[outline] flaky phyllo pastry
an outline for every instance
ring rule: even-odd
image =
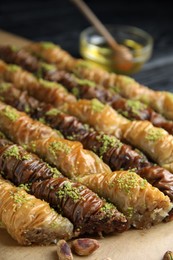
[[[27,194],[25,190],[21,188],[17,188],[8,182],[4,180],[0,177],[0,219],[10,235],[22,245],[39,244],[48,244],[52,243],[61,238],[70,239],[73,234],[73,226],[68,219],[63,217],[50,208],[49,204],[45,202],[35,198],[34,196]]]
[[[112,170],[118,170],[122,169],[122,168],[126,170],[135,168],[137,173],[144,178],[150,183],[154,186],[158,188],[172,199],[173,199],[173,177],[172,173],[161,167],[157,165],[153,165],[142,153],[138,151],[133,149],[128,145],[124,144],[114,136],[109,136],[105,134],[97,132],[87,126],[83,124],[75,117],[61,111],[53,107],[51,104],[47,103],[40,102],[27,94],[27,93],[15,88],[12,84],[4,82],[0,84],[0,90],[1,96],[5,102],[9,104],[22,111],[26,111],[27,106],[27,112],[31,117],[36,118],[45,122],[50,126],[58,130],[63,134],[65,138],[72,140],[80,141],[84,146],[86,148],[93,151],[102,158],[103,161],[110,166]]]
[[[131,171],[118,171],[113,173],[101,174],[96,174],[82,177],[78,179],[96,192],[101,196],[108,198],[112,203],[116,204],[120,211],[122,211],[127,216],[134,227],[140,228],[144,227],[148,227],[152,224],[158,223],[168,215],[168,213],[172,207],[170,203],[169,198],[164,196],[158,189],[152,186],[144,179],[138,176],[135,172]]]
[[[87,176],[94,180],[89,182],[86,181],[86,185],[90,188],[99,193],[100,187],[97,185],[93,186],[95,178],[100,180],[100,175],[103,176],[102,185],[102,191],[104,188],[104,192],[99,194],[109,200],[119,207],[119,203],[124,206],[129,199],[129,198],[124,190],[124,186],[118,186],[119,188],[113,192],[113,196],[109,193],[113,190],[109,186],[105,189],[109,182],[116,176],[120,177],[116,173],[112,173],[108,166],[101,161],[95,154],[83,149],[81,144],[78,142],[68,141],[64,139],[55,137],[45,138],[45,137],[38,139],[37,135],[34,135],[34,130],[28,128],[26,135],[31,137],[27,139],[22,136],[21,137],[13,131],[16,125],[22,134],[23,121],[27,122],[29,116],[25,115],[25,119],[21,120],[20,115],[23,119],[24,114],[14,109],[1,103],[0,117],[1,121],[0,128],[10,136],[13,136],[13,141],[15,141],[25,145],[28,150],[35,152],[41,157],[51,164],[55,166],[67,176],[75,180],[80,180],[81,183]],[[134,179],[132,182],[137,192],[135,199],[134,208],[135,216],[130,216],[129,222],[133,225],[140,228],[150,226],[151,224],[160,222],[168,213],[172,207],[169,198],[157,189],[155,188],[149,189],[150,186],[146,180],[142,179],[135,173],[133,173]],[[8,108],[8,112],[11,111],[15,112],[18,117],[10,123],[9,117],[6,113],[6,107]],[[151,205],[147,205],[147,202],[142,195],[141,191],[149,195],[146,197],[152,196]],[[38,122],[40,137],[43,130],[45,132],[45,126]],[[148,217],[144,219],[138,217],[138,210],[143,215],[147,214]],[[147,206],[143,208],[142,205],[142,211],[137,208],[141,206],[141,198],[142,200],[142,204],[146,204]],[[125,178],[127,182],[127,188],[130,181],[131,184],[131,179]],[[156,209],[159,209],[159,213],[155,215]],[[132,203],[127,203],[131,208]],[[141,182],[144,183],[141,189]],[[36,120],[32,122],[36,124]],[[33,135],[29,135],[31,131]],[[8,118],[8,125],[6,122]],[[128,216],[127,212],[124,213]]]
[[[125,231],[129,225],[124,215],[117,210],[115,206],[98,197],[99,196],[83,185],[76,182],[75,183],[64,177],[57,169],[52,167],[33,154],[29,153],[20,146],[13,144],[6,139],[0,137],[0,165],[1,175],[6,179],[10,180],[16,185],[25,189],[29,193],[49,203],[51,207],[68,219],[74,224],[74,233],[80,234],[87,233],[111,233],[117,231]]]
[[[123,96],[129,98],[141,101],[147,104],[160,113],[164,115],[168,118],[172,120],[173,118],[173,96],[171,93],[163,91],[154,91],[138,83],[133,79],[127,76],[110,73],[100,68],[94,68],[87,63],[87,62],[82,60],[78,60],[74,58],[69,54],[63,50],[58,46],[51,43],[33,43],[28,46],[25,49],[33,53],[47,62],[52,63],[56,65],[58,69],[64,69],[68,71],[74,72],[77,76],[93,81],[107,88],[112,88]]]
[[[58,107],[64,102],[64,96],[67,102],[74,101],[76,99],[62,89],[64,87],[78,99],[80,98],[85,99],[92,99],[96,98],[103,103],[107,103],[117,111],[129,119],[134,120],[148,120],[155,126],[162,127],[171,134],[173,134],[173,122],[167,119],[163,116],[152,109],[150,106],[132,98],[133,92],[130,99],[125,98],[120,95],[122,93],[117,93],[113,90],[118,90],[118,88],[106,88],[93,81],[79,78],[71,72],[57,68],[55,64],[49,64],[42,61],[34,55],[23,49],[19,49],[8,46],[0,46],[0,59],[1,59],[8,63],[13,63],[22,67],[22,68],[34,73],[41,80],[37,82],[31,74],[22,71],[19,67],[2,63],[0,64],[4,66],[3,75],[6,79],[10,80],[20,87],[28,91],[32,95],[43,100],[48,101]],[[12,68],[18,69],[18,81],[16,82]],[[23,74],[26,82],[23,87],[19,79],[23,78]],[[50,81],[57,82],[63,85],[47,83]],[[171,93],[166,95],[171,98]],[[44,82],[42,79],[49,80]],[[40,87],[43,90],[40,92]],[[31,84],[35,82],[35,85]]]
[[[131,227],[142,229],[166,220],[171,220],[173,213],[173,165],[172,157],[173,149],[173,122],[168,119],[173,119],[172,98],[171,93],[153,91],[137,83],[131,78],[91,68],[84,61],[76,59],[59,47],[51,43],[34,43],[20,50],[10,46],[0,47],[0,115],[0,146],[0,170],[2,178],[0,180],[0,219],[11,235],[21,244],[28,244],[37,243],[46,244],[54,242],[61,237],[67,239],[79,235],[122,232]],[[16,187],[5,180],[11,181]],[[38,220],[41,215],[41,224]]]

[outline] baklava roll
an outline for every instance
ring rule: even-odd
[[[119,114],[108,105],[105,105],[96,99],[92,99],[94,100],[80,100],[75,103],[69,104],[64,107],[65,111],[80,119],[83,123],[86,123],[95,128],[98,131],[106,133],[104,134],[113,135],[117,137],[117,138],[121,138],[124,130],[129,121],[129,120]]]
[[[89,99],[97,98],[100,102],[107,103],[113,107],[116,111],[129,119],[144,120],[151,121],[153,125],[163,128],[171,134],[173,134],[173,122],[167,120],[162,116],[156,112],[151,108],[137,100],[128,100],[122,97],[114,92],[110,89],[106,89],[100,85],[98,86],[95,82],[84,79],[77,78],[74,74],[62,70],[58,70],[55,66],[40,62],[36,57],[32,55],[28,52],[23,49],[17,50],[9,46],[0,46],[0,58],[9,63],[14,63],[21,66],[21,67],[34,73],[38,76],[50,81],[54,81],[60,83],[64,86],[78,98]],[[30,94],[35,94],[30,89]],[[60,102],[56,104],[61,104],[61,100]],[[40,99],[43,100],[43,97]]]
[[[123,137],[127,142],[138,148],[147,154],[152,160],[156,162],[161,166],[173,173],[173,136],[169,135],[164,129],[158,128],[153,126],[150,122],[146,121],[132,121],[127,127]]]
[[[41,181],[49,179],[53,177],[62,177],[62,174],[55,168],[42,161],[39,157],[32,153],[29,153],[22,147],[15,144],[4,142],[6,140],[7,142],[7,139],[0,139],[0,167],[1,175],[5,178],[11,181],[16,185],[18,186],[21,184],[28,184],[28,189],[29,191],[30,184],[37,181]]]
[[[0,61],[0,68],[1,78],[5,80],[3,81],[8,81],[13,83],[16,87],[26,91],[31,95],[32,95],[36,98],[41,101],[45,101],[55,106],[61,106],[66,102],[68,103],[77,101],[76,100],[76,98],[71,94],[61,85],[55,82],[52,82],[46,81],[42,79],[37,79],[30,73],[26,71],[15,65],[9,65],[5,63],[2,61]]]
[[[116,205],[119,210],[125,214],[132,225],[137,228],[147,228],[154,224],[161,222],[168,214],[172,207],[169,198],[156,188],[151,185],[144,179],[143,179],[133,171],[119,171],[103,174],[98,173],[96,174],[84,176],[78,179],[82,183],[83,183],[91,189],[110,201]]]
[[[148,105],[159,113],[164,115],[167,119],[173,120],[173,97],[172,93],[163,91],[155,91],[147,87],[140,84],[133,79],[127,76],[115,74],[116,73],[110,73],[99,68],[94,68],[90,66],[85,62],[81,61],[83,62],[77,64],[76,68],[73,70],[76,75],[83,78],[96,82],[98,84],[102,85],[107,88],[112,88],[118,93],[124,97],[131,99],[138,100]]]
[[[17,110],[1,102],[0,103],[0,128],[2,132],[3,132],[11,139],[15,142],[17,142],[22,145],[26,144],[33,140],[43,138],[43,139],[49,137],[53,136],[58,138],[63,136],[57,131],[54,131],[49,127],[45,125],[40,122],[34,120],[27,116],[25,113],[17,111]]]
[[[73,58],[70,54],[62,49],[58,46],[50,42],[34,42],[36,43],[32,43],[24,48],[26,50],[37,56],[37,57],[41,58],[49,63],[51,63],[56,64],[56,65],[59,69],[63,69],[71,71],[77,62],[77,59]]]
[[[154,186],[158,188],[166,194],[173,200],[173,175],[168,171],[158,166],[153,166],[141,152],[134,150],[129,146],[121,142],[113,136],[109,136],[95,131],[92,129],[90,129],[81,123],[78,119],[74,117],[64,113],[54,108],[49,104],[41,103],[24,93],[19,90],[12,87],[8,92],[7,90],[7,95],[2,95],[5,94],[1,92],[1,96],[3,97],[5,102],[7,102],[11,105],[13,105],[20,110],[25,110],[27,105],[27,110],[30,115],[43,120],[47,123],[52,127],[60,131],[66,138],[74,140],[79,141],[83,144],[84,148],[91,150],[101,157],[104,162],[109,165],[112,170],[118,170],[122,169],[126,170],[130,169],[135,168],[138,174],[149,181]]]
[[[54,243],[60,239],[68,239],[72,238],[73,234],[73,226],[71,222],[57,213],[50,207],[48,203],[38,199],[31,195],[27,194],[24,189],[15,187],[8,182],[1,178],[0,179],[0,219],[10,235],[22,245],[41,244],[47,244]]]
[[[75,183],[62,176],[60,172],[55,168],[51,167],[40,159],[35,155],[27,152],[20,146],[13,144],[4,144],[2,139],[0,139],[0,171],[4,178],[9,180],[18,186],[23,187],[28,192],[40,199],[41,199],[47,202],[55,209],[65,217],[66,217],[74,224],[74,229],[78,234],[85,233],[98,233],[100,232],[109,233],[117,231],[123,231],[127,229],[128,225],[126,218],[119,212],[114,205],[108,204],[85,186],[78,183]]]
[[[38,153],[38,155],[56,166],[66,175],[70,178],[74,178],[76,174],[77,175],[82,175],[99,172],[109,172],[110,168],[95,154],[91,151],[85,150],[80,142],[70,141],[62,138],[57,132],[45,125],[28,117],[25,113],[20,112],[15,109],[0,102],[0,130],[4,132],[7,136],[9,138],[21,145],[25,145],[25,147],[34,153]],[[38,143],[34,142],[39,139]]]
[[[75,179],[79,176],[84,176],[89,174],[110,172],[110,169],[97,155],[90,151],[83,149],[81,143],[73,141],[68,141],[64,139],[52,138],[43,139],[34,141],[29,143],[26,148],[30,151],[35,153],[46,161],[52,165],[56,166],[62,173],[71,179]]]
[[[96,234],[102,232],[108,234],[116,231],[121,232],[125,231],[129,226],[128,222],[124,215],[118,211],[114,205],[110,203],[108,203],[104,200],[99,198],[97,194],[93,192],[80,183],[75,183],[70,181],[66,178],[58,177],[60,178],[53,178],[40,182],[36,182],[32,184],[31,189],[32,193],[37,197],[49,202],[50,205],[58,211],[60,211],[62,215],[67,217],[74,224],[75,230],[81,234]]]
[[[37,58],[33,55],[23,49],[19,49],[19,48],[13,46],[7,45],[6,46],[2,45],[1,47],[0,45],[0,59],[1,59],[7,63],[14,64],[15,64],[33,73],[38,71],[40,67],[39,66],[39,62]]]

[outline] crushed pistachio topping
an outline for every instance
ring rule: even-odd
[[[5,117],[6,115],[10,120],[14,122],[15,121],[20,117],[15,109],[12,108],[8,106],[6,106],[4,110]]]
[[[47,166],[50,170],[52,174],[53,172],[53,177],[56,178],[61,176],[61,174],[58,170],[57,168],[53,167],[52,167],[48,164],[46,163]]]
[[[5,135],[1,132],[0,133],[0,139],[6,139]]]
[[[76,84],[77,83],[80,85],[87,85],[91,87],[95,87],[96,84],[92,81],[86,79],[82,79],[75,77]]]
[[[128,207],[125,213],[125,214],[128,218],[132,218],[132,217],[134,213],[134,208],[132,207]]]
[[[147,182],[146,180],[139,177],[135,172],[131,171],[127,171],[127,172],[120,176],[119,177],[117,181],[117,184],[119,188],[120,189],[127,193],[128,194],[130,194],[133,189],[140,187],[142,189],[146,188]]]
[[[18,146],[17,145],[13,145],[7,149],[4,153],[4,157],[6,158],[11,157],[15,157],[16,159],[23,160],[28,160],[32,158],[31,154],[28,153],[27,155],[27,153],[23,155],[20,154],[20,151]]]
[[[113,136],[109,136],[105,134],[101,135],[100,135],[96,137],[97,140],[102,142],[102,147],[101,145],[99,152],[101,157],[105,152],[107,152],[108,148],[113,147],[121,147],[122,145],[122,144],[118,139]]]
[[[12,72],[16,72],[22,69],[18,66],[13,64],[9,64],[11,65],[8,65],[8,70]]]
[[[46,122],[44,118],[42,117],[40,117],[38,121],[41,123],[46,124]]]
[[[68,182],[65,182],[63,186],[63,187],[60,188],[62,189],[57,192],[56,193],[56,194],[60,199],[69,197],[75,201],[77,201],[81,199],[82,199],[82,197],[79,192],[79,189],[75,187],[72,186],[72,183]]]
[[[0,84],[0,93],[7,92],[5,91],[9,90],[10,87],[11,89],[12,85],[11,83],[3,82],[1,83]]]
[[[57,141],[50,143],[49,147],[49,151],[55,156],[56,156],[56,152],[64,152],[65,154],[69,154],[71,152],[71,148],[66,144],[60,141]]]
[[[19,188],[23,189],[27,192],[31,191],[30,190],[30,184],[21,184],[20,183]]]
[[[102,206],[100,210],[104,212],[108,212],[116,208],[115,207],[113,204],[106,202],[108,203],[106,203]]]
[[[26,192],[25,194],[21,188],[19,188],[16,192],[12,192],[11,195],[12,199],[13,197],[14,202],[20,206],[30,200],[30,198],[28,198]]]
[[[119,109],[117,110],[118,112],[119,113],[128,118],[129,118],[129,112],[127,111],[121,110],[123,109]]]
[[[72,88],[72,94],[76,96],[76,97],[80,97],[79,96],[80,93],[78,88],[77,87],[73,87],[75,88]]]
[[[161,137],[162,139],[163,133],[163,132],[161,128],[153,128],[149,129],[149,130],[147,134],[146,139],[150,141],[158,141]]]
[[[36,144],[33,142],[31,142],[30,146],[29,146],[31,150],[34,152],[36,152]],[[26,146],[26,150],[28,147],[28,146]]]
[[[30,108],[31,107],[27,104],[25,104],[24,109],[25,112],[28,113],[31,111]]]
[[[32,159],[32,155],[28,153],[29,154],[25,154],[21,156],[21,159],[24,160],[28,160]]]
[[[47,116],[55,116],[62,113],[59,109],[55,108],[53,108],[48,111],[46,113]]]
[[[53,43],[51,42],[41,42],[41,45],[42,47],[47,49],[48,48],[53,48],[57,46]]]
[[[48,88],[55,88],[59,85],[55,82],[52,82],[41,79],[38,79],[39,83],[43,85],[43,87]]]
[[[100,101],[96,99],[92,99],[91,102],[91,106],[93,111],[98,112],[100,112],[104,109],[105,105],[100,102]]]
[[[138,115],[140,111],[147,108],[147,106],[139,101],[135,100],[127,100],[127,105],[131,110],[133,113]]]
[[[120,87],[118,86],[111,86],[110,88],[113,92],[120,93],[121,91],[120,92]]]
[[[150,102],[149,97],[148,96],[144,94],[143,96],[142,94],[141,101],[144,102],[145,104],[149,104]]]
[[[52,71],[56,70],[56,67],[54,65],[43,62],[40,62],[40,66],[42,70],[43,69],[47,71]]]
[[[20,159],[20,153],[19,148],[15,145],[14,145],[10,147],[4,152],[4,157],[6,158],[11,157],[15,157],[16,159]]]

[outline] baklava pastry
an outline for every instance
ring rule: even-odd
[[[13,83],[16,87],[27,91],[32,97],[32,95],[36,98],[41,101],[45,100],[55,106],[60,106],[64,104],[65,102],[69,103],[71,102],[75,102],[76,98],[71,94],[61,85],[55,82],[52,82],[46,81],[42,79],[38,79],[29,72],[26,71],[22,69],[18,66],[9,64],[9,65],[2,61],[0,61],[0,69],[1,77],[4,81],[8,81]]]
[[[79,176],[84,176],[89,174],[111,172],[109,166],[104,163],[96,154],[90,151],[84,149],[81,143],[73,141],[74,142],[63,139],[53,138],[49,138],[43,139],[38,140],[28,143],[27,150],[35,153],[46,161],[52,165],[56,166],[64,175],[71,179],[75,179]]]
[[[117,137],[117,138],[121,138],[124,130],[129,120],[125,118],[119,114],[108,105],[105,105],[96,99],[92,99],[94,100],[80,100],[75,103],[69,104],[65,106],[65,110],[69,113],[78,118],[84,123],[86,123],[93,127],[98,131],[103,132],[106,134],[113,135]]]
[[[173,172],[173,136],[168,134],[164,129],[158,128],[153,126],[150,122],[146,121],[132,121],[128,126],[123,136],[126,141],[132,145],[138,148],[147,154],[152,160],[156,162],[161,166],[165,168],[171,172]]]
[[[79,181],[87,186],[91,189],[110,201],[115,204],[120,211],[124,213],[129,220],[132,225],[137,228],[147,228],[154,224],[161,222],[168,214],[172,207],[172,203],[171,203],[169,198],[156,188],[151,185],[144,179],[143,179],[134,172],[132,171],[119,171],[103,174],[97,174],[89,175],[79,178]]]
[[[76,174],[77,175],[82,175],[94,173],[99,172],[109,172],[110,168],[95,154],[91,151],[85,150],[80,142],[71,141],[64,139],[55,131],[49,127],[39,122],[34,120],[29,117],[24,113],[20,112],[13,108],[0,102],[0,128],[7,136],[9,138],[21,145],[25,145],[26,149],[34,153],[37,153],[40,157],[45,159],[49,163],[54,165],[60,169],[63,174],[70,178],[74,178]]]
[[[8,182],[1,178],[0,179],[0,219],[10,235],[21,245],[42,244],[46,244],[55,243],[59,239],[70,239],[73,235],[73,226],[71,222],[57,213],[51,208],[50,208],[49,204],[34,197],[34,196],[27,194],[24,189],[15,187]]]
[[[27,116],[25,113],[17,111],[17,110],[1,102],[0,103],[0,128],[2,132],[3,132],[10,138],[15,142],[17,142],[22,145],[26,144],[31,141],[36,139],[45,138],[53,136],[58,138],[63,136],[59,133],[60,132],[54,131],[49,127],[45,125],[40,122],[34,120]]]
[[[72,70],[72,69],[75,65],[77,61],[76,59],[72,57],[69,53],[65,51],[58,46],[50,42],[34,42],[36,43],[32,43],[24,48],[26,50],[37,56],[50,63],[56,64],[56,65],[59,69]]]
[[[172,93],[163,91],[155,91],[147,87],[140,84],[133,79],[127,76],[122,75],[118,75],[114,73],[110,73],[99,68],[95,68],[88,66],[87,62],[82,62],[77,64],[77,65],[73,71],[78,76],[95,82],[98,84],[102,85],[106,88],[113,88],[115,92],[119,93],[123,97],[131,99],[138,100],[148,105],[155,110],[160,113],[164,115],[167,119],[173,120],[173,97]]]

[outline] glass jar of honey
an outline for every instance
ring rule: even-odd
[[[120,25],[122,26],[114,25],[106,26],[110,32],[118,43],[123,45],[128,48],[132,55],[132,60],[127,64],[120,63],[116,61],[115,56],[113,51],[107,44],[103,36],[98,33],[94,27],[90,27],[86,29],[81,33],[80,38],[80,52],[81,56],[85,59],[91,64],[95,66],[101,67],[106,70],[117,73],[125,74],[126,75],[130,75],[140,71],[143,66],[150,58],[152,54],[153,46],[153,39],[151,35],[141,29],[132,26],[128,26]]]

